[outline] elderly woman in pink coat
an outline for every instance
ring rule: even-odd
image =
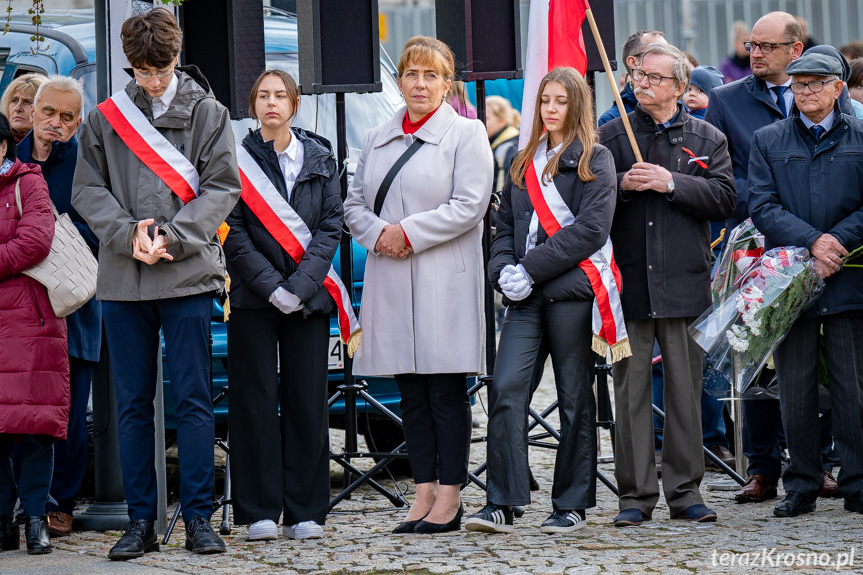
[[[438,533],[460,529],[462,510],[459,486],[466,481],[471,429],[471,415],[465,377],[484,371],[483,269],[481,248],[482,220],[489,206],[493,160],[483,124],[459,116],[445,100],[454,75],[453,54],[445,44],[433,38],[415,37],[406,44],[398,68],[398,83],[406,104],[390,121],[369,131],[345,206],[345,220],[355,239],[368,250],[361,314],[363,340],[355,356],[354,373],[365,375],[394,376],[402,394],[401,411],[409,457],[417,488],[417,496],[406,519],[393,533]],[[392,178],[386,178],[395,164],[418,139],[423,143]],[[392,180],[382,204],[379,198],[383,181]]]

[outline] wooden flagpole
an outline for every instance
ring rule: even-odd
[[[613,94],[630,143],[634,153],[637,162],[643,162],[636,140],[623,103],[616,85],[614,77],[603,42],[590,7],[587,0],[583,0],[585,9],[585,13],[595,40]]]

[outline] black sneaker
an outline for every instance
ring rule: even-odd
[[[540,531],[544,533],[566,533],[582,527],[586,524],[586,518],[583,510],[577,510],[573,511],[565,510],[555,510],[541,526]]]
[[[125,560],[142,557],[146,553],[159,551],[159,545],[154,527],[154,522],[147,520],[131,520],[124,528],[122,538],[108,551],[108,558],[111,560]]]
[[[200,516],[194,516],[186,525],[186,549],[197,554],[208,554],[223,553],[226,549],[223,540],[217,535],[213,531],[211,526],[207,520]]]
[[[514,530],[513,523],[513,512],[511,506],[499,506],[489,502],[483,509],[476,513],[469,516],[465,521],[464,525],[466,530],[490,533],[510,533]]]

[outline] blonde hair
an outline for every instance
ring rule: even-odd
[[[3,114],[8,116],[8,112],[12,97],[16,92],[23,91],[27,89],[32,90],[34,100],[40,86],[46,81],[47,77],[43,74],[31,73],[27,73],[13,80],[8,86],[4,92],[0,101],[0,110]]]
[[[508,126],[519,128],[521,121],[521,116],[519,112],[513,108],[509,101],[505,98],[500,96],[488,96],[485,101],[487,113],[504,120]]]
[[[423,36],[415,36],[406,43],[397,67],[400,78],[411,63],[422,65],[428,65],[448,80],[454,79],[455,70],[454,57],[450,48],[443,42],[435,38]]]
[[[539,147],[544,131],[544,127],[541,115],[542,95],[547,83],[557,82],[565,88],[567,95],[567,106],[566,115],[563,121],[563,144],[543,169],[542,181],[549,182],[559,174],[559,161],[562,154],[575,140],[579,140],[584,147],[578,166],[578,176],[583,182],[595,181],[596,176],[590,168],[590,161],[597,138],[591,90],[585,80],[574,68],[562,67],[551,71],[542,79],[537,94],[530,138],[525,148],[518,153],[514,159],[510,171],[511,181],[521,189],[525,189],[524,177],[528,167]]]

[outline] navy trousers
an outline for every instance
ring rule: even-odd
[[[0,434],[0,515],[7,515],[13,512],[16,500],[20,497],[22,508],[27,516],[45,516],[47,499],[51,481],[53,461],[53,437],[45,435],[21,435],[19,454],[20,458],[20,477],[17,482],[13,474],[12,459],[12,448],[16,435]]]
[[[158,500],[155,467],[155,451],[154,400],[156,392],[157,363],[160,346],[159,329],[163,329],[173,399],[175,403],[181,483],[180,496],[184,521],[188,522],[197,515],[209,520],[213,507],[214,462],[213,445],[215,430],[212,402],[209,347],[212,293],[148,301],[103,301],[103,314],[117,395],[119,443],[124,490],[131,520],[156,520]]]
[[[88,448],[86,415],[94,363],[70,357],[70,383],[71,401],[67,439],[54,441],[54,470],[50,493],[58,505],[48,504],[48,511],[55,510],[72,515],[86,470]]]

